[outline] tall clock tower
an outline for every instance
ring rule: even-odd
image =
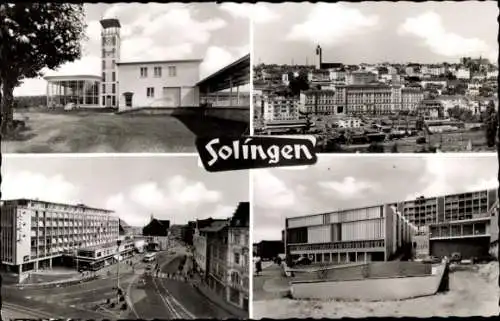
[[[104,19],[100,21],[102,27],[101,38],[101,44],[102,50],[101,54],[102,66],[102,79],[100,91],[101,93],[101,107],[108,107],[117,108],[119,103],[117,72],[117,68],[116,63],[118,63],[120,59],[120,30],[121,26],[118,19]]]

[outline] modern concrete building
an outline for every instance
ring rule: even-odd
[[[410,245],[416,228],[398,212],[395,206],[387,204],[377,206],[337,211],[321,214],[290,218],[286,218],[286,236],[285,249],[288,259],[292,260],[302,256],[307,256],[315,263],[339,264],[353,262],[387,261],[399,253]]]
[[[53,261],[60,259],[64,256],[74,257],[77,250],[89,247],[98,248],[117,241],[119,237],[119,219],[111,211],[104,209],[89,207],[83,204],[73,205],[26,199],[1,201],[0,231],[1,261],[2,269],[19,274],[21,279],[24,271],[37,270],[41,268],[51,268]]]
[[[111,108],[124,111],[136,108],[147,108],[154,107],[161,108],[198,107],[212,98],[217,93],[229,89],[230,106],[216,106],[221,107],[238,108],[249,107],[249,99],[240,98],[239,88],[250,82],[250,61],[249,54],[204,79],[200,79],[200,66],[203,59],[193,59],[150,61],[121,61],[121,25],[118,19],[101,19],[101,75],[47,76],[47,104],[49,108],[67,107],[72,104],[77,108]],[[247,114],[243,111],[235,114]],[[233,88],[237,90],[233,95]]]
[[[410,222],[419,227],[428,227],[427,233],[422,233],[429,239],[429,250],[428,254],[438,256],[450,256],[455,252],[460,252],[464,258],[485,255],[488,251],[491,239],[495,237],[494,229],[491,222],[494,217],[496,207],[498,203],[498,194],[496,189],[493,189],[428,198],[423,197],[410,201],[400,203],[397,208]]]
[[[342,102],[342,97],[333,90],[309,90],[300,94],[300,103],[303,108],[308,113],[328,115],[341,115],[345,113],[345,108],[339,104]]]

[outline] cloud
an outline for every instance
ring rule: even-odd
[[[67,181],[63,175],[45,176],[45,175],[28,171],[14,171],[12,172],[7,172],[3,174],[2,191],[2,199],[12,199],[21,198],[38,199],[44,201],[48,201],[75,204],[81,201],[78,199],[79,191],[78,187]]]
[[[368,16],[363,14],[357,9],[346,7],[345,5],[336,3],[335,4],[319,3],[314,5],[313,9],[309,14],[304,22],[294,25],[286,37],[287,40],[294,41],[306,41],[327,46],[336,44],[350,38],[352,36],[363,32],[377,25],[379,21],[379,17],[375,15]]]
[[[403,24],[398,29],[399,34],[404,35],[409,34],[420,38],[427,47],[433,52],[440,55],[448,57],[477,56],[481,55],[486,56],[494,61],[497,60],[498,52],[497,48],[491,48],[483,40],[476,38],[466,38],[454,33],[447,31],[443,26],[441,17],[435,12],[429,11],[418,16],[407,18]]]
[[[371,190],[375,189],[376,185],[372,183],[365,181],[360,181],[353,177],[346,177],[341,181],[330,181],[318,182],[318,185],[322,188],[324,193],[330,194],[333,192],[338,196],[344,199],[354,198],[358,198],[363,197],[364,193]]]
[[[493,177],[494,178],[486,179],[482,178],[480,179],[475,183],[471,185],[468,189],[471,190],[480,190],[493,189],[498,188],[499,183],[497,178]]]
[[[254,177],[254,198],[256,205],[262,208],[275,209],[292,208],[294,203],[295,205],[298,197],[291,188],[287,187],[285,183],[268,170],[260,170],[255,172]]]
[[[223,203],[222,194],[218,191],[210,190],[201,182],[189,181],[180,175],[171,178],[162,184],[154,182],[145,182],[131,187],[128,191],[109,196],[106,202],[108,208],[115,211],[119,216],[131,225],[142,226],[148,222],[151,214],[158,218],[168,219],[183,224],[190,220],[197,218],[218,217],[216,218],[230,217],[234,211],[235,205],[227,205]]]
[[[236,18],[252,18],[252,23],[268,23],[278,19],[279,15],[268,7],[263,4],[250,4],[224,3],[220,5],[221,9],[227,12]]]
[[[248,54],[249,50],[248,46],[244,45],[246,46],[231,48],[224,48],[216,46],[212,46],[208,47],[205,57],[200,67],[200,76],[202,79],[208,76],[231,63],[242,57],[247,54]]]

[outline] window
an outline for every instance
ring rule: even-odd
[[[112,96],[112,106],[115,107],[116,105],[116,96]],[[114,92],[114,86],[116,85],[113,85],[113,94]],[[97,235],[96,236],[97,238]]]
[[[114,60],[112,60],[112,67],[115,68],[116,66],[116,61]]]
[[[102,74],[102,81],[105,82],[106,82],[106,79],[104,71]]]
[[[235,264],[239,265],[240,263],[240,254],[238,253],[234,253],[234,260]]]
[[[112,81],[115,82],[116,80],[116,76],[115,72],[112,72]]]
[[[105,94],[106,92],[106,85],[104,84],[102,84],[102,93]]]
[[[154,88],[152,87],[148,87],[147,90],[147,97],[152,98],[154,98]]]
[[[104,107],[105,103],[105,96],[102,96],[102,104]]]
[[[162,77],[162,67],[154,67],[154,76],[159,78]]]
[[[140,77],[142,78],[146,78],[147,76],[147,67],[141,67],[140,70]]]
[[[114,84],[112,84],[112,93],[115,94],[116,92],[116,85]],[[114,96],[113,97],[114,99]]]
[[[105,60],[102,60],[102,68],[103,70],[106,69],[106,65]]]
[[[168,75],[171,77],[175,77],[176,75],[176,66],[169,66],[168,69]]]

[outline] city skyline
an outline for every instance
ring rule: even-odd
[[[498,59],[497,26],[498,7],[494,1],[483,2],[471,1],[457,2],[445,1],[416,3],[406,2],[389,3],[379,2],[347,3],[343,2],[332,4],[323,3],[265,4],[271,18],[254,21],[254,64],[290,64],[293,60],[294,64],[305,65],[307,60],[309,65],[314,65],[316,57],[315,51],[317,44],[323,48],[323,62],[338,62],[348,64],[387,62],[400,63],[409,62],[422,63],[459,62],[460,57],[482,57],[496,63]],[[469,16],[483,16],[473,24],[464,24],[463,21]],[[275,32],[266,32],[271,26]]]
[[[324,155],[318,158],[318,163],[311,167],[304,167],[297,169],[269,169],[256,171],[254,178],[254,221],[253,240],[255,244],[263,240],[280,240],[286,217],[302,216],[407,200],[422,196],[429,197],[498,187],[497,178],[491,173],[496,171],[498,166],[496,156],[475,156],[465,159],[457,156],[419,157],[407,157],[389,158],[381,156],[356,158],[347,158],[337,155],[332,157]],[[463,168],[474,168],[474,171],[464,171]]]
[[[85,157],[76,158],[70,157],[42,157],[43,165],[40,165],[40,158],[10,156],[5,157],[1,171],[4,181],[2,185],[2,199],[6,200],[19,198],[38,199],[42,201],[66,203],[75,205],[81,203],[91,207],[105,208],[113,211],[130,226],[142,226],[148,223],[152,214],[155,218],[169,220],[174,224],[184,224],[195,219],[216,218],[227,218],[231,217],[239,202],[248,201],[248,175],[242,172],[208,173],[198,162],[198,158],[193,156],[147,157],[119,157],[107,158]]]
[[[203,3],[190,4],[174,3],[170,4],[154,3],[140,4],[136,3],[92,4],[84,4],[87,40],[83,42],[82,58],[76,61],[64,64],[57,70],[44,70],[46,76],[53,75],[75,75],[84,74],[101,75],[101,26],[99,21],[104,18],[116,18],[120,20],[121,26],[121,61],[144,61],[190,59],[204,59],[200,67],[200,79],[205,77],[244,56],[250,51],[249,40],[249,16],[242,16],[227,4]],[[41,78],[23,79],[22,84],[14,90],[14,96],[33,96],[46,94],[46,82]],[[166,38],[164,31],[169,31]],[[189,32],[184,31],[189,28]]]

